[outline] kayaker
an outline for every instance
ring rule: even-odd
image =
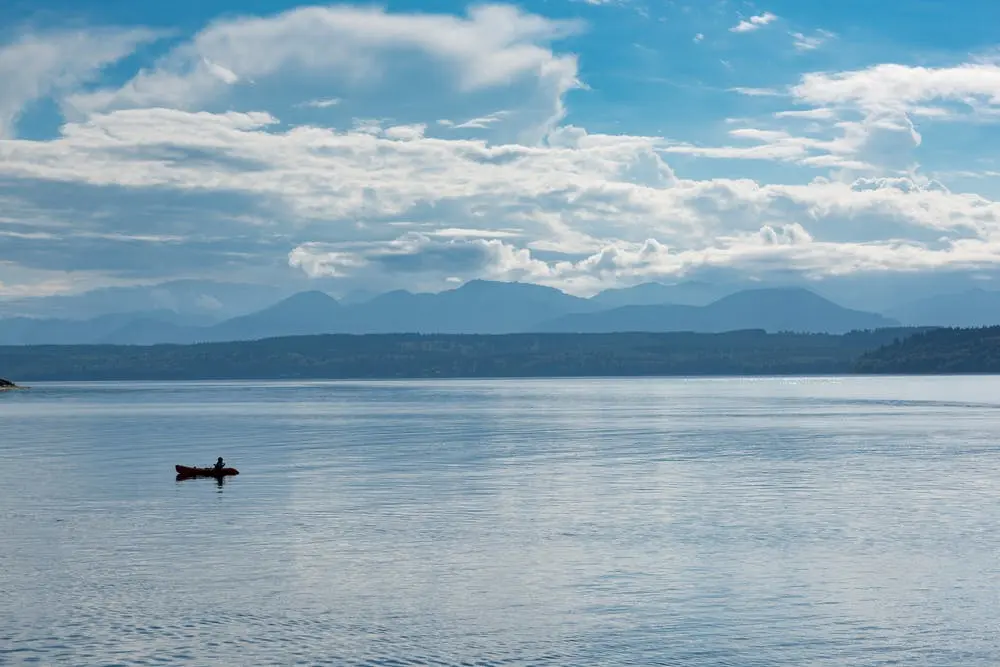
[[[217,471],[221,471],[225,466],[225,464],[223,459],[220,455],[214,465],[214,469]]]

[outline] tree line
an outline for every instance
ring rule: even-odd
[[[749,330],[715,334],[674,332],[664,333],[460,335],[383,334],[298,336],[250,341],[180,345],[57,345],[0,347],[0,372],[19,381],[78,380],[353,379],[518,377],[721,375],[789,375],[850,373],[877,349],[898,344],[922,330],[901,328],[851,332],[843,335],[764,332]]]

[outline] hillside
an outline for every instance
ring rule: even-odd
[[[855,372],[873,374],[987,374],[1000,373],[1000,326],[978,328],[944,328],[924,331],[891,343],[862,355],[854,367]]]

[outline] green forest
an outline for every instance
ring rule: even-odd
[[[869,374],[949,374],[1000,373],[1000,326],[973,328],[941,328],[918,332],[863,354],[855,365],[855,372]]]
[[[126,346],[105,345],[0,347],[0,374],[15,381],[82,380],[339,379],[616,376],[849,374],[864,354],[913,335],[918,329],[884,329],[839,335],[778,333],[750,330],[717,334],[683,333],[452,335],[391,334],[379,335],[324,335],[276,338],[253,341],[183,345]]]

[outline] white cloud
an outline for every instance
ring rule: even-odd
[[[872,111],[904,111],[936,101],[949,101],[961,104],[970,110],[980,108],[997,110],[1000,106],[1000,66],[990,63],[970,63],[951,67],[930,68],[895,64],[881,64],[866,69],[834,73],[819,72],[807,74],[789,91],[801,102],[822,106],[849,105]]]
[[[317,99],[311,100],[301,103],[297,106],[306,108],[325,109],[334,107],[340,104],[342,100],[338,98],[327,98],[325,99]]]
[[[748,271],[797,270],[814,276],[852,270],[892,270],[981,264],[995,255],[993,245],[1000,236],[1000,204],[907,180],[864,181],[856,184],[818,181],[802,186],[763,185],[747,180],[692,181],[676,177],[659,156],[660,142],[651,138],[589,134],[570,128],[553,135],[550,145],[532,147],[426,137],[416,128],[342,132],[306,126],[277,132],[269,114],[217,114],[162,110],[129,110],[94,116],[87,124],[69,124],[62,139],[52,142],[18,141],[1,143],[0,177],[31,178],[92,187],[161,188],[180,193],[240,193],[246,214],[267,201],[291,245],[288,261],[308,274],[377,283],[408,272],[438,283],[454,276],[528,279],[583,291],[643,277],[675,276],[709,268],[730,267]],[[203,217],[198,235],[269,238],[275,227],[249,218],[243,223],[231,216],[216,223]],[[129,253],[162,251],[164,237],[195,242],[187,216],[164,219],[154,235],[148,232]],[[123,218],[80,218],[67,238],[107,231],[137,217],[131,206]],[[776,131],[736,129],[733,137],[778,147],[793,138]],[[574,260],[547,260],[536,254],[545,248],[580,256]],[[906,134],[888,119],[878,122]]]
[[[751,127],[734,128],[727,132],[734,140],[754,142],[754,145],[700,146],[681,144],[665,147],[665,152],[691,155],[705,158],[765,160],[787,162],[809,167],[823,169],[837,168],[865,172],[887,169],[906,171],[912,167],[912,151],[920,142],[920,137],[908,119],[883,116],[869,116],[858,122],[838,121],[828,128],[819,128],[821,136],[797,135],[785,130],[763,129]],[[783,118],[816,120],[837,118],[824,113],[784,112],[777,115]]]
[[[289,254],[289,262],[314,277],[346,276],[342,268],[349,263],[363,282],[375,280],[390,268],[434,277],[437,285],[455,278],[485,277],[490,279],[528,281],[557,287],[585,296],[612,285],[629,284],[654,279],[675,279],[707,271],[732,270],[744,277],[767,278],[792,271],[808,278],[827,278],[855,273],[911,272],[949,268],[973,269],[995,267],[1000,260],[1000,241],[962,238],[933,248],[924,243],[894,239],[859,242],[818,241],[799,223],[780,224],[763,224],[760,228],[718,237],[714,244],[696,248],[673,248],[652,238],[639,242],[615,241],[578,260],[541,260],[530,250],[496,239],[451,240],[443,243],[424,236],[407,236],[353,253],[342,253],[323,246],[299,246]]]
[[[455,129],[484,129],[501,121],[506,117],[510,115],[510,111],[500,110],[489,114],[485,116],[474,118],[458,124],[451,123],[447,124]]]
[[[789,110],[777,112],[773,115],[777,118],[796,118],[814,120],[834,120],[837,116],[835,111],[829,108],[817,107],[817,108],[801,110]]]
[[[203,58],[202,63],[207,70],[209,74],[213,76],[225,85],[232,85],[240,81],[240,77],[231,70],[214,62],[207,58]]]
[[[426,124],[412,124],[410,125],[403,125],[390,127],[385,129],[384,134],[387,138],[401,140],[414,140],[423,138],[426,130]]]
[[[732,88],[733,92],[751,96],[786,95],[803,108],[773,112],[772,118],[789,122],[808,121],[807,127],[788,125],[778,130],[761,130],[751,127],[729,132],[734,137],[758,140],[758,146],[700,146],[678,145],[667,150],[709,158],[775,160],[818,168],[836,168],[898,175],[912,173],[920,167],[917,152],[924,139],[914,122],[975,120],[995,123],[1000,117],[1000,66],[983,61],[950,67],[928,68],[888,64],[847,72],[806,74],[785,92],[772,89]]]
[[[11,136],[16,122],[24,108],[29,104],[53,94],[71,91],[82,84],[93,79],[103,68],[130,54],[138,45],[156,38],[157,34],[150,30],[109,28],[99,30],[58,31],[22,34],[17,40],[0,47],[0,138]]]
[[[771,88],[749,87],[735,87],[728,89],[732,92],[735,92],[743,95],[755,97],[782,97],[786,96],[786,92]]]
[[[837,35],[829,31],[820,29],[816,31],[813,35],[806,35],[800,32],[790,32],[790,37],[792,35],[794,48],[799,51],[811,51],[819,48],[828,41]]]
[[[755,31],[775,21],[778,17],[772,13],[768,12],[761,13],[763,14],[752,16],[747,19],[741,20],[737,25],[730,28],[730,32],[743,33]]]
[[[971,83],[946,85],[911,68],[806,75],[791,89],[738,88],[763,106],[786,96],[798,106],[729,125],[725,146],[701,146],[660,137],[600,134],[560,123],[565,93],[578,84],[575,57],[552,50],[549,43],[580,28],[577,24],[549,20],[510,8],[491,6],[458,17],[342,7],[306,8],[262,19],[226,20],[210,26],[124,85],[70,96],[75,115],[52,141],[0,140],[0,261],[14,262],[37,285],[60,285],[64,274],[134,282],[191,271],[296,273],[375,288],[431,288],[473,277],[531,280],[583,293],[618,284],[728,269],[751,275],[793,271],[809,277],[868,271],[913,271],[994,266],[1000,261],[1000,203],[922,179],[914,167],[923,138],[912,118],[952,118],[955,103],[974,88],[976,105],[993,105],[987,68]],[[695,180],[674,172],[666,159],[673,155],[779,162],[821,171],[825,176],[793,185],[737,177]],[[269,105],[271,88],[293,82],[286,107]],[[314,110],[327,126],[300,122]],[[427,78],[401,89],[396,84],[429,72]],[[16,292],[8,266],[2,290]],[[775,19],[766,13],[750,24],[759,27]],[[358,99],[381,101],[359,110]]]
[[[297,8],[275,16],[218,21],[167,54],[153,69],[141,72],[122,87],[72,95],[66,101],[67,112],[79,119],[94,112],[158,106],[190,110],[199,109],[223,110],[232,96],[318,80],[359,95],[389,85],[394,92],[389,101],[398,106],[406,95],[428,96],[423,81],[414,81],[414,61],[424,65],[428,72],[446,75],[452,95],[471,95],[492,89],[519,86],[520,108],[506,118],[527,141],[535,141],[564,115],[563,94],[578,85],[576,56],[554,54],[546,43],[578,33],[583,25],[571,20],[550,20],[506,5],[473,6],[466,17],[426,14],[394,14],[381,9],[336,5]]]

